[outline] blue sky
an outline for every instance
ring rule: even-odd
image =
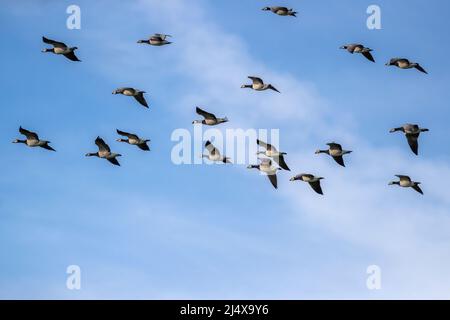
[[[0,132],[2,137],[2,177],[0,187],[0,298],[88,298],[213,299],[223,298],[270,299],[353,298],[449,298],[450,280],[450,193],[445,183],[450,179],[448,137],[449,66],[445,62],[449,48],[445,16],[450,4],[442,1],[292,1],[207,1],[130,1],[129,8],[119,1],[7,1],[0,12],[3,41],[1,83],[3,89]],[[293,172],[279,174],[279,190],[272,189],[266,178],[241,166],[175,165],[171,162],[172,132],[179,127],[191,130],[197,104],[232,120],[219,128],[245,128],[280,129],[281,148],[288,153],[287,161]],[[388,134],[390,128],[409,122],[418,123],[432,130],[421,138],[420,157],[413,156],[401,134]],[[73,63],[61,57],[41,53],[43,35],[79,47],[77,53],[82,63]],[[20,124],[52,142],[56,154],[13,144]],[[315,150],[334,139],[355,152],[347,158],[348,168],[339,168],[327,157],[314,155]],[[98,159],[84,157],[85,152],[94,152],[96,135],[102,136],[122,156],[120,169]],[[325,197],[319,197],[304,185],[287,181],[293,174],[309,171],[327,177],[323,184]],[[150,154],[116,141],[116,127],[152,139]],[[248,75],[259,75],[276,85],[283,94],[257,93],[240,89]],[[397,173],[405,173],[422,182],[425,196],[386,185]],[[358,41],[374,49],[376,65],[338,49],[341,45]],[[120,86],[132,86],[146,91],[150,109],[141,108],[133,99],[110,94]],[[430,74],[384,67],[390,58],[403,56],[420,63]],[[139,45],[135,42],[155,32],[171,33],[174,44],[161,48]],[[374,292],[366,289],[366,266],[378,264],[382,271],[382,289]],[[366,8],[373,3],[382,7],[382,30],[366,29]],[[65,268],[73,264],[81,266],[82,290],[67,290]],[[66,7],[72,3],[81,6],[81,30],[66,29]],[[263,6],[280,4],[297,9],[298,19],[277,16],[260,10]]]

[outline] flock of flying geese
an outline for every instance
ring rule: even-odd
[[[291,171],[283,158],[287,153],[278,151],[274,146],[258,139],[256,144],[265,151],[258,151],[258,155],[262,155],[267,158],[260,158],[260,163],[256,165],[250,165],[247,169],[256,169],[265,174],[269,179],[274,188],[277,188],[277,170]],[[391,129],[391,133],[400,131],[404,134],[413,153],[418,156],[418,139],[421,133],[429,130],[421,127],[416,124],[406,124],[400,127]],[[41,52],[49,52],[58,55],[62,55],[72,61],[81,61],[75,54],[76,47],[69,47],[65,43],[56,41],[43,37],[43,42],[52,46],[52,48],[46,48]],[[108,145],[101,137],[97,137],[95,141],[99,151],[85,154],[89,157],[96,157],[107,160],[114,165],[121,166],[117,159],[121,154],[113,153]],[[19,132],[27,138],[23,140],[17,139],[12,143],[22,143],[30,147],[39,147],[52,151],[56,151],[49,144],[48,140],[41,140],[36,133],[20,127]],[[343,156],[351,153],[352,151],[344,150],[340,144],[332,142],[327,144],[328,150],[317,150],[316,154],[324,153],[332,157],[336,163],[345,168]],[[151,151],[148,145],[149,139],[143,139],[135,134],[117,130],[117,134],[125,138],[120,138],[116,141],[136,146],[144,151]],[[145,91],[129,87],[117,88],[111,93],[132,97],[145,108],[150,108],[144,96]],[[200,120],[194,120],[192,124],[199,124],[214,126],[229,121],[226,117],[220,118],[198,107],[195,112],[204,118]],[[321,181],[323,177],[303,173],[292,177],[289,181],[302,181],[308,183],[315,192],[322,195]],[[204,145],[208,153],[201,156],[215,162],[231,163],[230,159],[220,154],[220,151],[208,140]],[[370,61],[375,62],[371,49],[361,44],[348,44],[340,47],[352,54],[360,54]],[[416,69],[423,73],[427,73],[423,67],[416,63],[404,58],[393,58],[385,65],[395,66],[401,69]],[[260,77],[248,76],[252,83],[242,85],[241,88],[248,88],[257,91],[271,90],[280,93],[272,84],[266,84]],[[172,36],[158,33],[145,40],[139,40],[137,43],[155,46],[164,46],[172,43],[166,39]],[[413,181],[408,175],[396,175],[400,180],[390,182],[390,185],[397,185],[407,188],[411,188],[423,194],[418,182]],[[264,11],[269,11],[280,16],[291,16],[296,17],[297,12],[289,8],[277,6],[263,8]],[[274,166],[274,162],[279,166]]]

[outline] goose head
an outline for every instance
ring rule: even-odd
[[[269,7],[265,7],[261,9],[264,11],[269,11],[272,9]]]
[[[398,185],[401,183],[398,181],[392,181],[388,184],[391,185]]]
[[[195,120],[191,123],[194,124],[202,124],[202,120]]]

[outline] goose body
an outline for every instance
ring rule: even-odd
[[[214,162],[231,163],[230,159],[224,156],[222,156],[220,152],[210,141],[206,141],[205,146],[206,150],[207,148],[208,153],[207,155],[203,154],[202,157],[205,158],[209,159],[209,160]]]
[[[259,91],[272,90],[277,92],[280,93],[273,85],[269,84],[265,84],[263,80],[261,78],[252,76],[247,77],[251,80],[252,80],[252,84],[249,85],[245,84],[240,87],[243,88],[250,88],[256,91]]]
[[[414,154],[418,155],[418,139],[421,133],[423,132],[427,132],[430,130],[425,128],[420,128],[419,125],[415,124],[406,124],[401,127],[391,129],[390,132],[392,133],[400,131],[404,133],[408,143],[411,149]]]
[[[416,63],[412,62],[405,58],[393,58],[387,63],[385,64],[388,66],[395,66],[401,69],[410,69],[414,68],[418,70],[423,73],[428,74],[426,70],[418,63]]]
[[[112,93],[115,94],[121,94],[127,96],[131,96],[135,98],[141,105],[147,108],[149,107],[146,100],[145,99],[144,95],[145,91],[142,91],[134,88],[128,87],[122,87],[124,88],[119,88],[113,91]]]
[[[277,176],[276,174],[279,169],[280,171],[280,169],[272,165],[272,161],[269,159],[261,159],[261,160],[260,164],[256,165],[250,165],[249,164],[248,169],[256,169],[265,174],[269,179],[274,188],[277,189]]]
[[[130,133],[126,132],[116,129],[116,130],[119,135],[127,137],[127,139],[117,139],[118,142],[122,142],[137,146],[138,147],[142,150],[145,151],[150,151],[150,149],[147,143],[151,141],[148,139],[142,139],[140,138],[135,134]]]
[[[202,124],[212,126],[227,122],[228,122],[228,120],[225,116],[225,118],[218,118],[213,114],[205,111],[198,107],[196,107],[196,113],[200,115],[205,119],[201,120],[195,120],[194,119],[193,124]]]
[[[258,139],[257,138],[257,142],[258,146],[260,146],[266,150],[264,151],[258,151],[257,155],[258,154],[262,154],[270,158],[278,164],[281,168],[285,170],[290,171],[290,170],[284,159],[285,152],[280,152],[272,145],[264,142]]]
[[[138,43],[145,43],[154,46],[161,46],[173,43],[166,40],[170,35],[156,33],[156,34],[153,35],[146,40],[139,40]]]
[[[111,163],[117,166],[120,166],[120,164],[116,158],[121,156],[121,154],[113,153],[112,153],[110,148],[101,137],[97,137],[95,141],[95,143],[100,151],[93,153],[88,153],[87,152],[86,157],[96,157],[107,160]]]
[[[321,195],[323,195],[323,191],[322,190],[320,181],[324,179],[323,177],[317,177],[311,174],[299,174],[290,179],[290,181],[302,181],[308,183],[315,192]]]
[[[373,50],[361,44],[348,44],[343,46],[340,48],[346,50],[352,54],[357,53],[361,54],[367,59],[370,61],[375,62],[375,61],[371,53]]]
[[[343,158],[344,155],[352,153],[352,151],[343,150],[341,145],[337,143],[333,142],[332,143],[328,143],[326,144],[330,147],[329,148],[328,150],[318,150],[314,153],[318,154],[323,153],[330,155],[339,165],[345,167],[345,164]]]
[[[63,55],[68,59],[72,61],[81,61],[76,56],[74,52],[74,51],[78,49],[77,47],[68,47],[65,43],[52,40],[45,37],[42,37],[43,42],[47,44],[49,44],[53,46],[53,48],[47,48],[42,50],[43,53],[49,52],[60,55]]]
[[[286,7],[278,6],[275,6],[271,7],[265,7],[261,10],[266,11],[270,11],[280,16],[291,16],[296,17],[297,11],[296,13],[293,9],[289,9]]]
[[[21,127],[20,126],[19,131],[19,132],[27,138],[24,140],[16,139],[12,142],[15,143],[22,143],[28,146],[29,147],[39,147],[52,151],[57,151],[54,149],[49,145],[50,141],[42,140],[39,139],[38,135],[34,132],[25,129]]]
[[[400,187],[407,188],[411,188],[418,192],[418,193],[423,194],[423,192],[419,185],[421,184],[420,182],[416,182],[412,181],[410,177],[405,175],[397,175],[395,176],[399,178],[399,181],[393,181],[388,184],[391,185],[399,185]]]

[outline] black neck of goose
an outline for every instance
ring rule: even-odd
[[[21,143],[26,144],[26,140],[20,140],[18,139],[14,142],[19,143]]]
[[[94,153],[87,153],[86,156],[90,157],[94,156],[98,157],[99,156],[98,152]]]

